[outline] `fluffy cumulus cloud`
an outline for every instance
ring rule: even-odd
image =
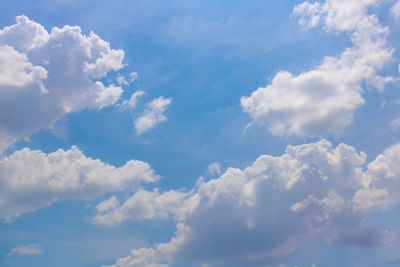
[[[392,49],[387,47],[386,37],[389,29],[380,25],[376,15],[368,14],[369,8],[377,4],[378,0],[328,0],[323,3],[317,2],[313,3],[305,2],[295,7],[292,14],[306,30],[321,23],[328,32],[337,33],[343,32],[349,34],[353,46],[348,48],[338,57],[325,57],[320,65],[311,70],[295,75],[286,71],[279,71],[268,86],[257,88],[249,97],[245,96],[240,99],[244,112],[248,113],[256,124],[266,124],[271,133],[277,135],[292,134],[302,136],[323,136],[332,133],[338,134],[348,125],[352,122],[354,111],[363,104],[362,89],[363,82],[382,90],[387,82],[391,81],[392,77],[381,77],[376,73],[391,59]]]
[[[16,24],[3,28],[0,33],[0,152],[4,151],[8,146],[17,141],[28,137],[42,128],[50,128],[53,123],[69,113],[85,109],[100,109],[114,104],[121,98],[122,88],[118,86],[104,84],[97,79],[105,77],[109,71],[117,71],[123,67],[124,51],[111,49],[109,44],[92,32],[88,35],[83,35],[79,26],[65,26],[61,28],[54,27],[49,33],[42,25],[29,19],[25,16],[17,16]]]
[[[162,122],[167,120],[167,118],[164,114],[167,108],[171,103],[173,99],[169,98],[160,97],[153,100],[147,104],[147,107],[141,115],[135,120],[134,125],[136,133],[139,135],[155,127]]]
[[[308,245],[312,244],[316,238],[325,237],[327,245],[360,247],[373,247],[390,245],[394,237],[392,229],[382,229],[372,217],[372,210],[376,215],[400,204],[400,144],[394,145],[386,150],[365,167],[366,154],[358,151],[349,145],[341,144],[335,147],[328,141],[322,140],[315,143],[287,147],[286,152],[280,156],[262,155],[250,166],[244,169],[230,168],[218,178],[207,182],[201,181],[189,192],[170,191],[161,193],[156,190],[152,192],[140,191],[121,204],[111,199],[106,202],[116,202],[109,209],[100,211],[95,222],[110,225],[128,220],[137,220],[161,218],[171,215],[177,222],[175,235],[169,242],[156,244],[151,248],[144,248],[132,251],[130,255],[117,261],[114,266],[166,266],[171,263],[186,263],[208,264],[208,266],[256,266],[281,262]]]
[[[115,196],[98,204],[97,209],[99,213],[94,219],[94,222],[98,224],[113,225],[128,220],[140,220],[162,218],[166,218],[172,214],[177,214],[181,209],[180,205],[189,194],[188,193],[173,191],[165,192],[161,195],[157,189],[152,192],[149,192],[144,190],[140,190],[127,200],[121,205]]]
[[[387,209],[393,206],[400,204],[400,196],[399,191],[400,187],[400,144],[396,144],[387,149],[372,162],[368,166],[368,172],[365,179],[364,187],[357,191],[354,201],[353,208],[356,210],[368,211],[378,209]]]
[[[109,191],[134,190],[142,183],[153,182],[159,178],[147,163],[135,160],[128,161],[124,166],[118,167],[106,164],[97,159],[88,158],[74,145],[71,149],[65,151],[61,149],[49,154],[25,148],[0,159],[0,218],[9,223],[22,214],[34,211],[42,207],[47,206],[60,199],[76,198],[89,200],[99,196]],[[108,202],[98,206],[98,211],[103,211],[118,205],[113,199]]]

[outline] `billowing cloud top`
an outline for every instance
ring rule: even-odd
[[[362,152],[358,153],[353,147],[343,144],[333,147],[331,143],[325,140],[314,143],[287,147],[285,154],[278,156],[262,155],[250,166],[244,169],[230,168],[218,178],[205,182],[200,181],[198,185],[189,192],[170,191],[161,193],[157,191],[149,192],[141,190],[121,204],[114,197],[99,205],[109,207],[105,209],[98,209],[99,213],[95,218],[96,223],[111,225],[128,220],[136,220],[164,218],[172,214],[177,222],[175,236],[167,243],[156,244],[154,248],[133,250],[129,256],[118,260],[114,266],[165,266],[169,263],[206,263],[210,266],[256,266],[280,262],[311,243],[317,238],[325,235],[327,244],[358,247],[389,246],[393,239],[390,230],[380,228],[369,216],[370,212],[384,211],[399,204],[400,172],[400,144],[394,145],[386,150],[367,166],[367,170],[362,170],[366,160],[366,154]]]
[[[16,24],[0,29],[0,153],[16,141],[28,137],[42,128],[50,128],[54,122],[69,113],[78,111],[86,108],[93,109],[100,109],[112,105],[121,98],[122,91],[120,87],[112,85],[105,86],[102,82],[94,80],[106,76],[109,71],[122,69],[123,65],[124,51],[111,49],[109,44],[92,32],[87,36],[82,34],[79,26],[65,26],[61,28],[54,27],[49,34],[43,26],[29,19],[25,16],[17,16]]]
[[[376,5],[378,1],[364,1],[352,0],[348,1],[336,0],[328,0],[324,4],[304,2],[294,8],[293,16],[298,18],[300,24],[306,29],[317,26],[321,21],[329,32],[344,32],[349,34],[353,47],[348,48],[338,57],[325,57],[320,65],[309,71],[294,75],[286,71],[279,71],[268,86],[259,88],[248,97],[242,97],[241,102],[244,112],[248,113],[255,123],[268,125],[269,130],[276,135],[292,134],[302,136],[325,136],[333,133],[339,135],[352,121],[354,111],[364,103],[362,92],[362,82],[366,82],[382,90],[385,84],[393,79],[389,77],[381,77],[376,74],[391,58],[393,50],[387,47],[386,38],[389,29],[380,25],[376,16],[367,13],[369,6]]]

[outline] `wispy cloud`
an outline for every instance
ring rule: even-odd
[[[217,174],[217,175],[221,174],[221,165],[217,162],[213,163],[211,163],[208,167],[208,173],[212,175]]]
[[[20,256],[27,255],[38,255],[43,253],[43,250],[41,245],[39,244],[27,244],[29,245],[25,245],[13,248],[11,250],[7,255],[7,256],[16,255]]]
[[[139,135],[155,127],[160,123],[167,120],[167,117],[163,114],[172,101],[172,98],[168,98],[160,97],[153,100],[147,104],[147,107],[140,117],[135,120],[134,125],[137,134]]]

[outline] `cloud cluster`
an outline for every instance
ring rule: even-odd
[[[122,87],[111,85],[105,85],[97,79],[103,78],[111,71],[117,71],[123,67],[124,51],[111,49],[109,44],[92,32],[88,35],[83,35],[79,26],[65,26],[61,28],[54,27],[49,33],[42,25],[29,19],[25,16],[17,16],[15,24],[0,30],[0,153],[14,142],[28,137],[42,128],[46,129],[52,127],[53,123],[69,113],[85,109],[100,109],[114,104],[120,99],[122,92]]]
[[[331,143],[325,140],[314,143],[287,147],[285,154],[278,156],[262,155],[250,166],[243,170],[234,168],[230,168],[218,178],[205,182],[201,181],[189,192],[168,191],[164,193],[140,191],[121,204],[111,208],[96,217],[95,222],[110,225],[127,220],[137,220],[163,218],[171,213],[177,222],[175,235],[170,242],[156,244],[153,248],[133,250],[130,255],[117,261],[114,266],[149,266],[153,264],[166,264],[175,262],[209,264],[209,266],[247,266],[280,262],[302,248],[311,244],[316,238],[325,236],[327,245],[363,247],[388,246],[393,239],[393,232],[379,227],[369,215],[372,211],[383,212],[399,203],[400,175],[400,144],[394,145],[386,150],[364,168],[366,156],[363,152],[358,153],[353,147],[343,144],[333,147]]]
[[[55,27],[49,32],[41,25],[23,16],[17,16],[16,24],[0,29],[0,154],[16,141],[27,138],[39,130],[53,127],[55,122],[69,113],[85,109],[101,109],[115,104],[122,96],[122,87],[111,85],[105,85],[99,79],[106,77],[108,72],[121,69],[124,56],[124,51],[111,49],[109,44],[92,32],[88,35],[83,35],[79,26]],[[23,214],[49,205],[56,200],[69,198],[92,199],[107,192],[135,190],[141,182],[155,182],[158,177],[146,162],[131,160],[121,167],[116,167],[87,157],[74,145],[69,151],[60,150],[49,154],[24,148],[9,155],[0,157],[0,219],[9,222]],[[135,124],[136,130],[141,133],[153,127],[166,119],[163,113],[172,100],[161,97],[147,104],[147,108]],[[134,108],[138,98],[144,95],[144,91],[136,91],[129,100],[122,103],[122,107]],[[101,211],[118,204],[113,199],[97,208]],[[129,82],[133,82],[137,77],[137,73],[132,71],[129,75]]]
[[[244,112],[248,113],[256,124],[266,124],[271,133],[277,135],[292,134],[302,136],[324,136],[332,133],[337,134],[342,132],[344,128],[352,122],[354,111],[363,104],[364,100],[361,94],[363,81],[382,90],[387,82],[391,81],[391,77],[381,77],[376,74],[391,58],[392,50],[387,47],[386,37],[389,29],[380,25],[376,15],[368,14],[369,7],[376,5],[379,1],[375,0],[360,1],[356,0],[328,0],[322,4],[318,2],[313,3],[305,2],[295,7],[292,16],[298,18],[300,25],[307,29],[316,26],[322,22],[326,30],[336,34],[344,32],[349,34],[353,47],[347,48],[339,57],[325,57],[320,65],[309,71],[294,75],[286,71],[279,71],[268,86],[259,88],[252,93],[250,97],[245,96],[240,99]]]
[[[147,163],[135,160],[128,161],[124,166],[118,167],[106,164],[97,159],[92,159],[85,156],[77,147],[74,146],[70,149],[65,151],[61,149],[49,154],[38,151],[33,151],[27,148],[15,152],[9,156],[0,159],[0,217],[8,223],[24,213],[31,212],[48,205],[60,199],[76,198],[83,199],[92,199],[108,192],[134,190],[142,183],[156,182],[159,178]],[[107,204],[97,210],[107,209]]]
[[[385,229],[373,219],[376,214],[383,213],[400,204],[400,144],[392,145],[366,165],[367,156],[350,145],[342,144],[335,146],[323,139],[318,142],[296,146],[289,145],[281,156],[262,155],[246,169],[228,168],[223,174],[219,162],[208,165],[208,174],[220,176],[207,182],[200,178],[191,190],[150,191],[140,188],[142,183],[155,183],[160,178],[147,163],[134,159],[119,167],[87,157],[76,146],[48,154],[26,148],[0,158],[0,220],[11,222],[23,214],[34,211],[63,199],[83,199],[92,200],[107,192],[130,191],[132,195],[123,200],[113,196],[97,204],[93,223],[110,226],[126,222],[173,218],[176,222],[176,232],[169,242],[156,244],[150,248],[135,249],[126,257],[117,260],[113,266],[143,266],[164,267],[174,263],[191,263],[209,266],[249,266],[281,262],[318,239],[324,238],[327,245],[361,247],[390,246],[396,235],[389,229]],[[109,44],[93,33],[84,36],[79,27],[67,26],[46,31],[43,26],[20,15],[15,24],[0,30],[0,154],[16,141],[28,137],[43,128],[51,128],[57,120],[70,113],[85,109],[101,109],[115,104],[121,97],[123,88],[111,84],[105,85],[100,79],[123,67],[124,51],[111,49]],[[292,13],[302,27],[309,29],[322,23],[328,32],[349,34],[353,45],[337,57],[325,57],[320,65],[309,71],[296,75],[283,71],[277,73],[270,84],[241,99],[243,110],[249,114],[255,123],[267,124],[273,135],[292,134],[303,136],[318,136],[341,132],[352,121],[354,111],[363,104],[362,89],[363,82],[382,90],[391,77],[379,77],[378,72],[392,58],[392,51],[386,44],[388,29],[380,25],[376,16],[368,14],[369,8],[378,4],[378,0],[327,0],[324,4],[305,2],[297,6]],[[143,112],[134,122],[135,131],[139,135],[167,120],[164,113],[172,102],[171,98],[158,97],[147,103]],[[11,249],[9,255],[31,255],[43,253],[40,244],[31,244]],[[121,108],[133,109],[144,92],[139,90],[121,104]],[[129,77],[117,76],[117,85],[128,85],[138,77],[134,71]],[[399,0],[392,10],[397,19]],[[400,123],[395,119],[391,124],[396,130]]]

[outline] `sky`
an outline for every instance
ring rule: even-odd
[[[0,266],[7,266],[219,267],[232,266],[318,267],[323,266],[400,266],[400,61],[400,0],[371,0],[193,1],[117,0],[113,1],[39,0],[1,0],[0,5]]]

